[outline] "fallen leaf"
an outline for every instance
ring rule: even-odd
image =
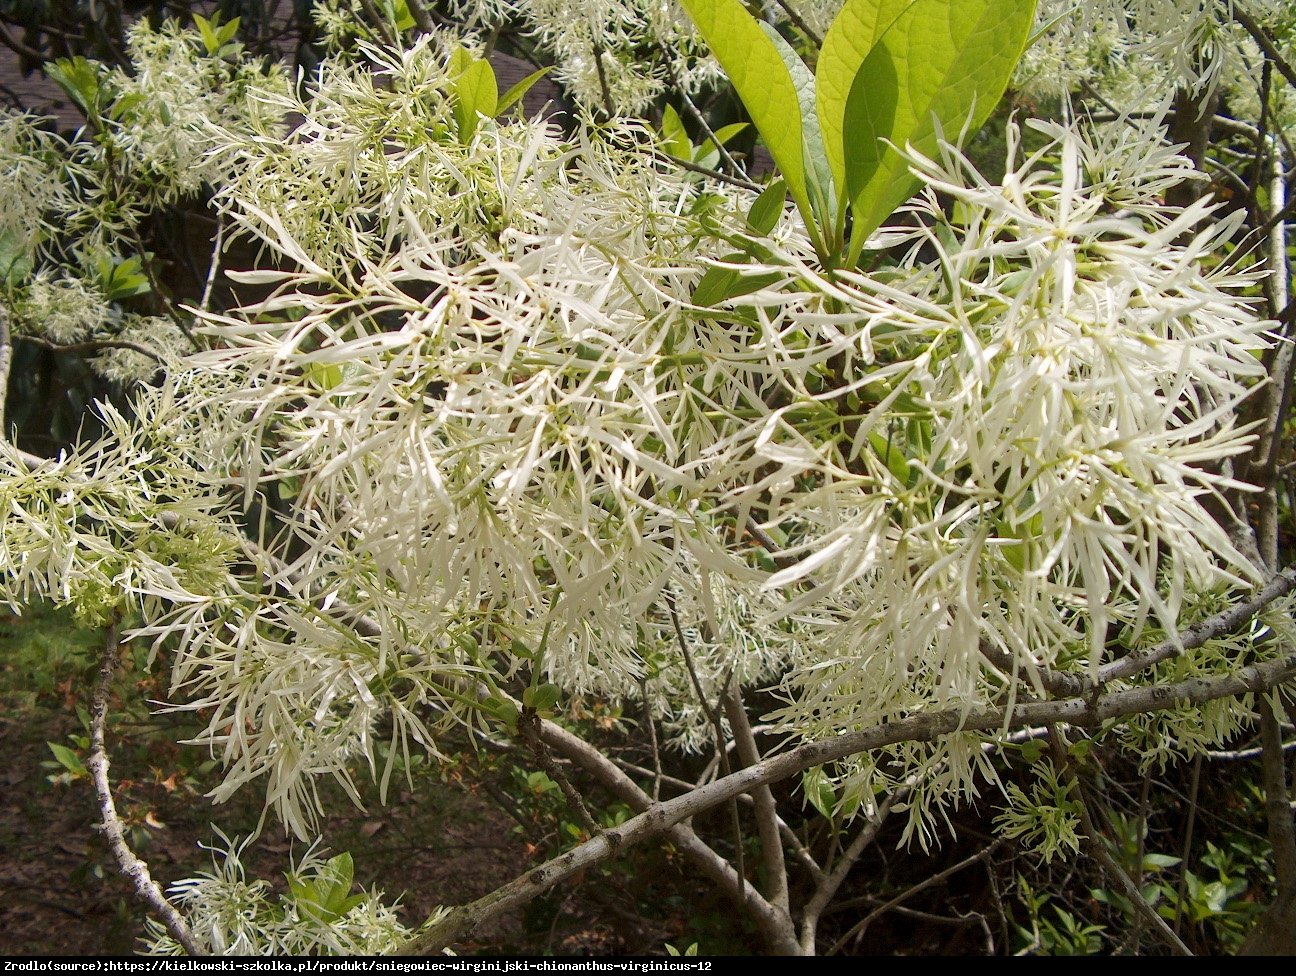
[[[367,838],[371,838],[385,826],[384,822],[380,821],[368,821],[359,828],[359,832]]]

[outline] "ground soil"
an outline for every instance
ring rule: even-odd
[[[96,955],[136,952],[143,919],[125,881],[115,874],[95,829],[96,811],[88,782],[50,785],[44,763],[51,754],[45,742],[62,742],[77,726],[75,715],[35,722],[28,716],[0,715],[0,737],[7,763],[0,775],[0,892],[0,953]],[[403,893],[402,910],[408,921],[424,918],[438,904],[453,904],[480,896],[524,870],[529,863],[524,841],[513,833],[510,821],[489,799],[447,785],[450,813],[427,810],[406,791],[386,810],[345,810],[331,819],[326,832],[334,837],[369,841],[356,856],[358,881]],[[210,818],[226,819],[201,796],[171,794],[148,811],[159,827],[146,826],[148,842],[141,850],[156,877],[165,884],[210,866],[210,855],[198,845],[211,842]],[[293,845],[270,825],[251,851],[250,866],[264,877],[281,877]],[[517,919],[507,919],[480,936],[485,942],[506,945],[521,937]]]

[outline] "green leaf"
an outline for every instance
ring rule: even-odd
[[[11,287],[24,282],[34,270],[34,263],[28,243],[12,227],[0,231],[0,285]]]
[[[47,741],[48,746],[56,759],[62,766],[75,776],[80,777],[87,776],[88,772],[80,758],[75,752],[63,745]]]
[[[869,441],[876,455],[880,458],[894,477],[903,484],[908,484],[911,473],[905,455],[896,444],[880,432],[874,431],[868,434]]]
[[[100,97],[100,65],[79,56],[69,58],[58,59],[44,65],[47,76],[58,84],[89,117],[97,117]]]
[[[457,45],[452,51],[447,66],[447,72],[451,81],[456,82],[461,75],[474,63],[474,58],[468,50],[461,45]]]
[[[208,55],[213,55],[218,51],[221,45],[217,33],[208,19],[199,14],[193,14],[193,21],[198,30]]]
[[[1001,97],[1024,47],[1034,16],[1035,0],[914,0],[868,52],[851,83],[843,116],[845,179],[853,216],[849,263],[855,263],[866,239],[911,193],[916,182],[894,146],[912,145],[919,152],[934,153],[941,130],[950,137],[968,123],[974,129],[982,125]]]
[[[455,81],[455,96],[454,115],[458,126],[460,142],[468,142],[475,131],[480,116],[495,118],[498,102],[498,88],[493,68],[487,60],[473,60]]]
[[[774,44],[739,0],[680,0],[727,74],[805,217],[810,222],[812,213],[807,194],[803,154],[802,121],[797,91],[790,74]]]
[[[136,255],[115,263],[110,256],[98,261],[97,266],[100,276],[100,287],[107,301],[118,301],[151,291],[151,285],[146,275],[142,273],[142,259]]]
[[[778,273],[744,274],[743,270],[727,267],[711,266],[699,281],[694,291],[693,300],[694,304],[704,307],[711,307],[722,301],[753,292],[781,279]],[[724,256],[724,261],[742,261],[747,257],[743,252]]]
[[[1045,745],[1041,740],[1035,739],[1030,739],[1020,745],[1020,751],[1024,759],[1029,763],[1033,764],[1039,761],[1045,750]]]
[[[492,696],[482,701],[482,707],[485,712],[510,729],[516,730],[520,713],[516,705],[513,701],[500,697]]]
[[[396,0],[387,4],[387,13],[391,21],[401,34],[412,29],[417,25],[406,0]]]
[[[825,818],[831,819],[836,802],[836,794],[831,784],[821,768],[816,766],[803,772],[803,789],[810,804]]]
[[[761,21],[760,25],[776,49],[792,80],[797,95],[802,124],[803,158],[805,166],[806,189],[817,226],[825,237],[830,236],[835,223],[836,199],[835,184],[826,156],[824,142],[816,109],[815,78],[796,52],[773,26]]]
[[[725,145],[733,138],[748,127],[750,123],[742,122],[727,124],[714,132],[715,140],[721,145]]]
[[[506,112],[522,99],[525,95],[538,81],[552,70],[552,66],[546,66],[530,74],[513,85],[499,100],[495,114],[500,115]]]
[[[765,236],[774,228],[783,212],[787,194],[787,188],[784,180],[776,180],[761,193],[754,202],[746,217],[746,225],[755,235]]]
[[[691,160],[693,155],[693,145],[679,116],[673,106],[667,104],[664,108],[661,128],[662,144],[662,151],[677,159]]]
[[[342,383],[344,376],[342,365],[335,363],[311,362],[306,364],[303,371],[306,378],[313,386],[326,392],[332,390]]]
[[[548,683],[525,689],[523,696],[523,703],[526,707],[539,711],[551,709],[557,704],[561,697],[561,692],[558,686],[554,684]]]
[[[838,187],[846,187],[845,161],[847,149],[844,129],[847,100],[859,70],[877,43],[903,13],[918,0],[847,0],[825,36],[818,60],[816,76],[816,104],[825,152],[831,172]]]

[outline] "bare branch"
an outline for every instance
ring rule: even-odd
[[[978,852],[935,874],[912,886],[875,909],[848,930],[829,950],[828,955],[836,954],[849,940],[863,934],[869,925],[879,917],[920,892],[942,881],[965,868],[989,858],[1006,841],[1000,840],[992,843]]]
[[[931,741],[948,734],[1054,724],[1090,727],[1114,719],[1267,690],[1296,676],[1296,653],[1280,659],[1241,668],[1228,674],[1110,692],[1090,697],[1023,703],[1010,708],[955,708],[907,718],[799,746],[676,798],[651,805],[643,813],[532,870],[481,899],[458,908],[400,948],[402,954],[432,954],[462,938],[485,921],[533,899],[555,885],[637,844],[668,831],[675,825],[764,784],[776,782],[815,766],[902,742]],[[547,742],[551,742],[548,722],[543,727]],[[607,765],[619,776],[623,776],[610,761]]]
[[[1244,28],[1251,36],[1265,56],[1292,86],[1296,87],[1296,68],[1286,60],[1274,39],[1264,27],[1255,21],[1239,3],[1225,4],[1225,9],[1231,12],[1234,20]]]
[[[111,349],[124,349],[146,356],[161,365],[166,361],[157,351],[135,342],[117,339],[97,339],[74,343],[62,344],[50,341],[42,337],[30,335],[19,335],[14,338],[18,341],[30,343],[52,351],[75,354],[96,352]]]
[[[854,865],[867,847],[873,843],[895,804],[910,792],[908,788],[902,788],[891,792],[879,807],[874,817],[867,822],[857,834],[831,872],[819,882],[813,894],[803,909],[801,925],[801,943],[803,951],[808,955],[815,953],[818,922],[823,913],[837,893]]]
[[[86,766],[92,777],[102,819],[100,827],[120,873],[130,882],[136,893],[162,922],[169,934],[191,955],[203,955],[202,950],[184,919],[152,878],[147,863],[136,856],[127,843],[122,823],[116,810],[108,777],[109,762],[105,745],[105,729],[109,695],[118,654],[117,624],[115,620],[107,629],[107,638],[91,709],[91,747]]]
[[[1268,696],[1259,696],[1258,705],[1263,752],[1262,768],[1269,839],[1273,848],[1275,875],[1280,898],[1296,890],[1296,834],[1294,830],[1286,776],[1284,752],[1279,723]]]
[[[1099,686],[1134,675],[1160,662],[1175,656],[1183,650],[1191,650],[1202,646],[1211,639],[1233,632],[1250,620],[1266,606],[1296,588],[1296,569],[1288,569],[1273,578],[1252,599],[1206,619],[1188,628],[1180,635],[1178,641],[1166,640],[1152,648],[1129,655],[1099,668],[1097,682]],[[1087,680],[1084,687],[1089,687]]]
[[[772,904],[786,911],[790,909],[786,863],[780,837],[776,802],[768,785],[763,785],[752,792],[768,887],[767,895]],[[755,766],[761,758],[742,700],[741,690],[736,679],[732,679],[724,696],[724,704],[741,766]]]

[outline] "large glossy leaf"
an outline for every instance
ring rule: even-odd
[[[809,221],[810,209],[806,188],[801,109],[795,85],[774,43],[763,31],[759,23],[738,0],[680,0],[722,67],[753,121],[795,199]]]
[[[878,41],[917,0],[847,0],[825,36],[818,60],[816,75],[816,104],[826,158],[837,187],[845,188],[845,159],[847,138],[844,132],[846,105],[853,84],[861,66]],[[875,110],[885,110],[887,106],[875,106]]]
[[[1025,45],[1034,16],[1035,0],[914,0],[880,38],[859,67],[847,97],[843,121],[845,180],[853,215],[850,261],[856,260],[866,237],[910,195],[915,183],[902,157],[893,147],[911,144],[921,152],[934,152],[940,130],[953,137],[969,120],[973,129],[982,125],[1001,97]]]

